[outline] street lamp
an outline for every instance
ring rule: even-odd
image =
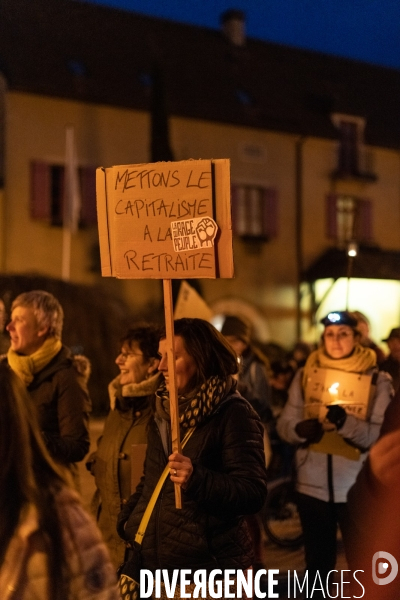
[[[353,258],[357,256],[358,252],[358,246],[356,242],[352,241],[348,243],[347,249],[347,253],[349,257]]]

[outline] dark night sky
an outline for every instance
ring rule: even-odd
[[[247,34],[251,37],[350,58],[384,66],[400,69],[400,0],[226,0],[86,0],[134,12],[212,28],[219,28],[219,15],[228,8],[237,8],[246,12],[246,24]]]

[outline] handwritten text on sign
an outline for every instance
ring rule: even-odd
[[[360,419],[365,420],[368,414],[371,380],[371,375],[352,373],[334,369],[329,369],[315,368],[311,372],[307,380],[305,394],[305,418],[319,418],[322,408],[332,404],[338,404],[344,408],[348,414],[351,414]]]
[[[211,161],[201,160],[176,163],[155,163],[151,165],[132,165],[128,167],[113,167],[113,222],[114,226],[113,241],[119,276],[160,278],[215,277],[215,262],[214,239],[218,229],[213,218],[213,187]]]

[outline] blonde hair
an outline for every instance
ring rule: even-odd
[[[64,315],[60,302],[50,293],[42,290],[34,290],[17,295],[12,304],[11,311],[20,306],[32,308],[36,318],[39,328],[48,327],[48,337],[54,337],[61,339]]]

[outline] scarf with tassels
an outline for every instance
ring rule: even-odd
[[[215,411],[222,399],[226,397],[227,393],[236,388],[236,382],[232,377],[225,378],[221,378],[217,376],[211,376],[192,396],[178,396],[179,414],[179,422],[181,427],[185,429],[194,427],[201,423],[204,419]],[[163,381],[156,393],[156,412],[158,416],[166,420],[170,420],[170,407],[169,394],[164,381]]]
[[[62,347],[62,343],[60,339],[53,337],[51,337],[46,339],[42,345],[37,351],[30,355],[21,355],[9,348],[7,355],[8,362],[11,368],[25,384],[27,388],[33,380],[35,374],[39,372],[59,353]]]
[[[308,378],[312,369],[316,368],[333,369],[356,373],[365,373],[376,365],[376,353],[371,349],[357,344],[354,349],[353,353],[349,356],[341,359],[334,359],[328,356],[325,352],[324,347],[320,347],[309,355],[303,370],[303,388],[305,389]]]

